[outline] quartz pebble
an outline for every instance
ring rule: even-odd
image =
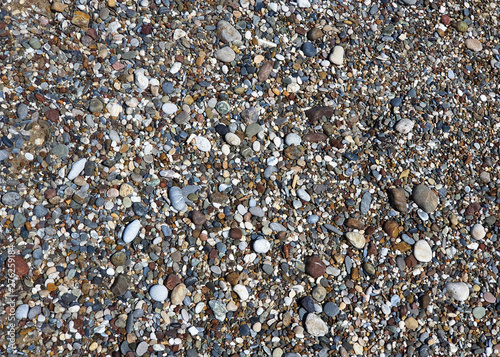
[[[156,284],[158,285],[154,285],[149,289],[149,293],[152,299],[156,301],[162,302],[166,300],[168,296],[168,290],[164,285]]]
[[[417,241],[414,246],[414,255],[417,260],[424,263],[429,262],[432,260],[432,251],[430,246],[428,242],[422,239]]]
[[[271,245],[267,240],[263,239],[257,239],[253,244],[253,248],[256,253],[264,254],[268,252],[270,250],[271,246]]]
[[[332,52],[329,57],[329,61],[334,64],[339,66],[344,64],[344,48],[341,46],[335,46],[332,51]]]
[[[241,301],[244,301],[248,299],[249,298],[249,294],[247,289],[244,285],[238,284],[237,284],[233,287],[233,291],[238,294],[239,297]]]
[[[403,134],[407,134],[411,132],[414,126],[414,122],[412,120],[408,119],[403,119],[399,121],[398,121],[395,127],[395,130],[400,133]]]
[[[309,313],[306,318],[305,323],[306,328],[308,333],[316,337],[325,336],[328,332],[329,329],[328,326],[320,317],[313,313]]]
[[[73,164],[71,169],[67,177],[69,180],[73,180],[80,175],[80,174],[84,169],[87,160],[86,158],[82,158]]]
[[[214,53],[215,58],[221,61],[226,63],[234,61],[236,57],[236,54],[232,48],[229,47],[225,47],[218,50]]]
[[[358,232],[346,232],[346,237],[351,244],[356,248],[359,249],[363,249],[366,243],[366,240],[363,234]]]
[[[473,238],[477,240],[481,240],[486,236],[486,232],[484,227],[480,224],[476,224],[472,226],[471,230],[471,234]]]
[[[449,282],[451,283],[447,283],[445,287],[445,291],[448,295],[450,297],[458,301],[464,301],[468,299],[469,295],[469,290],[468,285],[462,282]]]

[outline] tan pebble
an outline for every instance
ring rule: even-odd
[[[134,191],[133,187],[130,185],[125,183],[123,184],[122,184],[120,188],[120,192],[119,192],[121,197],[126,197],[132,195]]]

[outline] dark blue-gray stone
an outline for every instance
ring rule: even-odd
[[[369,13],[371,14],[369,15],[373,15],[377,13],[379,9],[377,5],[378,4],[374,4],[370,9]]]
[[[40,218],[44,217],[48,212],[47,208],[46,208],[42,205],[36,205],[33,210],[33,214],[37,217]]]
[[[134,212],[135,215],[140,216],[142,217],[146,215],[148,211],[148,208],[143,204],[139,202],[136,202],[132,204],[132,208]]]
[[[311,313],[315,312],[314,302],[312,297],[308,296],[302,298],[300,302],[301,306],[309,312]]]
[[[390,103],[392,106],[397,107],[401,106],[402,102],[402,98],[398,97],[393,98],[390,102]]]
[[[333,317],[339,314],[340,310],[338,306],[334,303],[333,302],[329,302],[324,305],[323,310],[327,316],[332,317]]]
[[[411,88],[409,92],[408,90],[407,96],[410,98],[414,98],[416,95],[416,90],[412,88],[412,90]]]
[[[314,45],[310,42],[305,42],[302,46],[301,48],[304,53],[304,55],[308,57],[312,57],[316,55],[317,54],[317,50]]]
[[[23,120],[27,118],[28,114],[28,107],[26,104],[22,103],[20,104],[19,104],[16,110],[16,115],[18,119]]]
[[[26,221],[26,217],[21,213],[17,212],[14,217],[13,224],[14,227],[17,228],[18,228],[23,225]]]

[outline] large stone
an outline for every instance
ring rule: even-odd
[[[395,130],[400,133],[403,134],[407,134],[412,131],[413,127],[414,127],[414,123],[412,120],[408,119],[403,119],[399,120],[395,126]]]
[[[235,60],[236,54],[232,48],[228,47],[225,47],[218,50],[214,53],[215,58],[221,61],[222,62],[227,62],[225,63],[231,62]]]
[[[230,24],[229,22],[222,20],[218,22],[218,29],[220,32],[223,41],[226,42],[242,41],[242,36],[235,27]]]
[[[392,206],[397,210],[405,214],[408,210],[408,206],[406,197],[405,192],[403,189],[399,188],[391,188],[389,191],[389,200]]]
[[[184,210],[188,207],[187,206],[183,197],[181,188],[174,186],[170,188],[169,192],[169,196],[171,203],[172,207],[179,212]]]
[[[320,317],[313,313],[309,313],[306,318],[305,323],[305,325],[307,332],[313,336],[317,337],[324,336],[329,333],[328,332],[329,328],[325,321],[320,318]]]
[[[4,205],[12,207],[16,207],[21,205],[24,201],[24,200],[21,195],[17,192],[8,192],[3,195],[1,200]]]
[[[325,118],[330,119],[332,116],[334,111],[334,107],[316,107],[309,109],[304,112],[309,122],[314,125],[318,124],[322,117],[327,117]]]
[[[274,64],[274,62],[272,61],[265,61],[259,69],[257,77],[260,82],[265,82],[268,78],[273,68]]]
[[[335,46],[332,52],[329,57],[329,61],[333,64],[338,65],[343,65],[344,59],[344,48],[341,46]]]
[[[111,285],[111,290],[115,295],[120,296],[125,295],[129,288],[129,280],[127,276],[123,274],[119,274],[115,279],[112,286]]]
[[[484,227],[480,224],[475,224],[471,229],[471,234],[473,238],[477,240],[481,240],[486,236],[486,232]]]
[[[89,24],[90,19],[90,15],[86,13],[79,11],[75,11],[71,22],[75,25],[83,29],[87,29]]]
[[[414,256],[419,262],[423,262],[423,263],[432,261],[431,260],[433,255],[432,250],[429,244],[426,240],[421,239],[414,244]]]
[[[481,42],[479,40],[475,39],[467,39],[465,42],[467,48],[473,51],[477,52],[481,51],[483,47]]]
[[[420,184],[413,188],[412,197],[416,204],[423,210],[428,213],[431,213],[436,210],[439,202],[438,196],[430,189],[424,184]]]
[[[149,293],[152,299],[159,302],[162,302],[166,300],[168,296],[168,290],[165,286],[160,284],[155,284],[157,285],[154,285],[150,288]]]
[[[445,289],[446,294],[450,297],[458,301],[464,301],[468,299],[469,295],[469,289],[466,283],[460,282],[451,282],[446,284]]]
[[[363,249],[366,243],[366,240],[363,234],[358,232],[346,232],[346,237],[351,244],[356,248],[359,249]]]
[[[307,258],[305,262],[305,272],[309,275],[315,278],[317,278],[323,275],[326,271],[326,266],[323,262],[319,257],[314,255]]]
[[[176,286],[175,287],[172,291],[171,296],[171,301],[173,305],[178,305],[182,304],[183,301],[187,294],[187,289],[185,284],[181,283]]]

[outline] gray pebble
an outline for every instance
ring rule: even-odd
[[[20,194],[16,192],[8,192],[2,196],[2,200],[1,200],[4,205],[14,207],[20,206],[23,202],[24,201]]]

